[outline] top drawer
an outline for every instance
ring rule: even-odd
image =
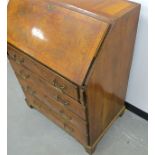
[[[65,79],[43,65],[33,59],[27,55],[19,51],[10,45],[8,43],[8,54],[9,58],[14,60],[15,62],[24,66],[29,69],[33,72],[37,74],[52,85],[54,88],[62,93],[66,94],[71,97],[77,100],[79,100],[78,90],[78,86],[77,86],[70,82]]]

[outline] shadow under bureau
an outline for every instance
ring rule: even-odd
[[[97,144],[107,130],[118,117],[123,114],[125,109],[124,102],[127,88],[129,73],[131,65],[134,45],[137,28],[140,9],[139,4],[122,0],[59,0],[10,0],[8,6],[8,57],[18,79],[25,94],[27,104],[32,108],[36,109],[42,113],[62,128],[80,142],[85,148],[88,153],[92,154]]]

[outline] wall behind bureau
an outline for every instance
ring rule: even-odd
[[[148,0],[131,0],[135,2],[141,3],[141,9],[140,18],[139,22],[138,29],[135,46],[134,53],[133,61],[131,70],[130,75],[127,93],[126,100],[128,102],[138,108],[146,112],[148,112]]]

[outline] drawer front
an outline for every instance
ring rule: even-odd
[[[12,60],[10,60],[10,62],[15,71],[18,78],[21,82],[33,87],[35,90],[36,91],[44,95],[40,95],[43,97],[41,98],[47,98],[52,101],[56,102],[58,106],[60,106],[65,109],[72,112],[74,114],[79,115],[77,116],[83,120],[87,120],[86,119],[85,107],[75,100],[66,95],[63,94],[58,91],[57,91],[52,87],[51,86],[48,82],[46,82],[40,78],[35,74],[21,65],[17,64]]]
[[[66,94],[73,98],[77,100],[79,100],[79,98],[78,87],[72,83],[68,81],[54,72],[50,69],[49,69],[43,65],[36,61],[30,57],[14,48],[8,44],[8,55],[9,59],[12,59],[15,63],[20,64],[24,66],[40,76],[41,77],[46,81],[48,81],[50,85],[54,87],[54,88],[62,93]]]
[[[28,82],[24,81],[18,77],[19,80],[22,86],[25,93],[28,93],[35,97],[36,97],[45,104],[51,109],[59,115],[65,120],[70,123],[76,126],[79,130],[81,132],[85,134],[87,134],[86,125],[87,127],[86,121],[85,121],[81,119],[77,115],[70,111],[66,108],[60,104],[55,100],[50,98],[47,96],[46,96],[45,92],[40,92],[35,86]]]
[[[64,107],[57,103],[56,101],[49,98],[44,94],[41,92],[40,92],[31,85],[29,85],[29,84],[25,82],[20,80],[21,83],[24,91],[25,93],[26,95],[26,93],[30,94],[34,97],[38,98],[42,103],[47,105],[50,109],[56,113],[65,121],[73,125],[77,128],[78,128],[79,132],[83,133],[83,134],[87,135],[87,128],[86,130],[87,125],[86,121],[82,120],[75,114],[68,110]]]
[[[67,121],[61,118],[63,117],[61,117],[45,104],[43,104],[40,100],[35,97],[32,97],[34,96],[28,94],[27,92],[26,95],[28,104],[32,105],[34,107],[39,111],[42,113],[48,118],[58,125],[66,131],[71,135],[77,139],[81,144],[87,145],[87,136],[83,134],[76,128],[71,123],[65,122]]]

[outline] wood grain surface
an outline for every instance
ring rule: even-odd
[[[11,0],[8,6],[8,25],[12,25],[8,27],[8,42],[19,48],[29,55],[31,56],[68,79],[79,85],[81,85],[85,77],[90,64],[96,54],[99,47],[106,33],[108,26],[108,24],[102,21],[93,18],[70,10],[59,6],[55,5],[48,0],[21,0]]]
[[[135,3],[124,0],[43,0],[10,0],[8,7],[8,57],[22,86],[29,105],[33,106],[77,139],[85,148],[90,155],[95,151],[96,146],[105,133],[118,117],[123,114],[125,109],[124,102],[126,94],[134,47],[140,10],[140,5]]]

